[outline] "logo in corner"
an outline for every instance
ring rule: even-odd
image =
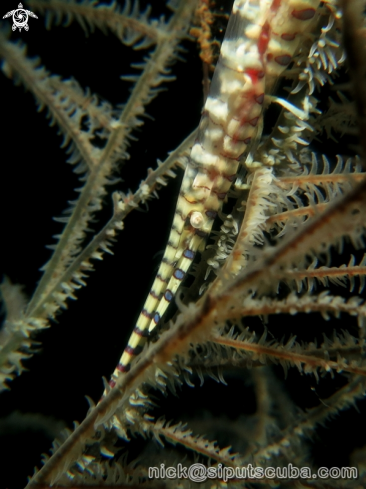
[[[13,17],[13,21],[12,30],[15,31],[17,27],[18,27],[20,32],[23,27],[27,32],[29,30],[28,21],[28,17],[30,16],[37,19],[39,18],[32,12],[28,10],[23,9],[23,5],[19,2],[18,9],[17,9],[10,11],[3,16],[3,19],[7,18],[11,16]]]

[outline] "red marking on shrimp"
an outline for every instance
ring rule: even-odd
[[[281,36],[282,39],[286,41],[293,41],[295,39],[296,35],[297,34],[291,34],[283,33]]]
[[[258,124],[259,116],[251,119],[250,120],[246,119],[247,114],[248,116],[248,111],[246,111],[240,119],[233,117],[233,120],[235,120],[240,123],[239,131],[245,124],[248,124],[254,127]],[[232,137],[233,142],[236,143],[239,141],[243,141],[247,145],[246,141],[248,138],[243,139],[239,139],[238,131],[236,131]],[[236,158],[231,158],[234,159]]]
[[[264,98],[264,93],[263,93],[259,95],[255,95],[254,98],[254,99],[259,105],[263,104]]]
[[[223,177],[229,181],[229,182],[233,182],[235,180],[236,176],[236,174],[230,175],[223,174]]]
[[[205,189],[209,191],[211,190],[209,187],[205,186],[201,185],[203,186],[198,186],[196,185],[192,188],[197,189]]]
[[[279,9],[281,2],[281,0],[273,0],[271,7],[271,11],[275,11]]]
[[[220,193],[219,188],[214,188],[216,189],[212,189],[212,193],[216,194],[217,198],[220,200],[224,200],[227,194],[227,192],[221,192]]]
[[[121,372],[128,372],[130,370],[131,366],[129,365],[124,365],[121,363],[120,362],[117,366],[117,370]]]
[[[215,167],[213,166],[211,166],[207,168],[207,175],[211,181],[214,181],[217,177],[221,175],[220,171]]]
[[[294,17],[299,20],[304,21],[309,20],[313,18],[315,14],[315,9],[311,8],[307,9],[299,10],[297,10],[292,11],[291,14]]]
[[[235,161],[239,161],[239,158],[241,157],[237,157],[229,156],[229,154],[227,153],[222,152],[219,154],[225,158],[230,159]],[[233,137],[234,143],[237,143],[238,140],[234,138]]]
[[[274,58],[277,63],[282,66],[286,66],[290,63],[292,58],[291,57],[290,55],[281,55]]]
[[[260,55],[263,55],[267,49],[270,38],[270,27],[268,22],[266,22],[263,26],[259,37],[258,44],[258,50]]]
[[[254,127],[257,125],[259,118],[260,117],[256,117],[248,121],[249,124]]]
[[[233,143],[242,142],[246,143],[244,144],[249,144],[252,138],[250,137],[248,137],[244,139],[239,139],[234,135],[235,136],[231,136],[225,132],[225,135],[234,141],[233,142]],[[233,119],[238,121],[238,119],[233,118]]]
[[[258,80],[264,77],[264,72],[260,70],[258,70],[251,68],[249,68],[245,70],[245,74],[246,74],[250,77],[253,84],[253,85],[259,82],[258,81]]]

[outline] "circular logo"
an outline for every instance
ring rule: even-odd
[[[21,8],[19,9],[14,10],[13,17],[13,24],[12,28],[13,32],[18,27],[20,31],[23,27],[26,31],[29,28],[27,24],[28,22],[28,15],[27,11]]]
[[[2,18],[7,18],[12,16],[13,21],[12,30],[14,31],[18,28],[20,32],[23,27],[27,32],[29,29],[28,22],[29,16],[38,19],[38,17],[32,12],[23,8],[23,6],[20,2],[18,5],[18,9],[12,10],[6,13]]]

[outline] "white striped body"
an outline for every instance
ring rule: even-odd
[[[265,97],[280,74],[286,69],[298,47],[301,37],[299,33],[305,32],[314,16],[319,0],[298,1],[284,0],[236,0],[234,5],[208,97],[203,112],[198,134],[183,179],[169,239],[160,268],[128,344],[110,382],[112,388],[119,373],[129,371],[131,359],[140,352],[142,341],[154,328],[169,305],[191,264],[197,250],[201,248],[210,232],[215,218],[237,173],[239,162],[257,135]]]

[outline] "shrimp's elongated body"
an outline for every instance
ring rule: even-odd
[[[168,242],[159,270],[126,348],[109,384],[113,387],[119,374],[130,369],[131,360],[141,351],[142,341],[155,327],[173,299],[193,260],[197,251],[203,248],[216,217],[236,176],[240,161],[248,152],[260,130],[265,96],[270,93],[277,79],[290,63],[299,45],[302,36],[310,27],[314,20],[320,0],[235,0],[207,100],[205,104],[197,136],[185,171]]]

